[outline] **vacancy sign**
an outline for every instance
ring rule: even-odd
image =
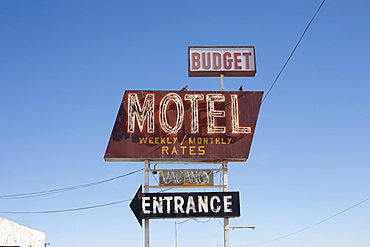
[[[218,77],[222,74],[228,77],[254,77],[256,73],[256,67],[255,50],[254,46],[190,46],[188,49],[188,71],[189,77]]]
[[[214,177],[213,170],[207,169],[208,170],[196,169],[173,169],[171,170],[160,170],[158,174],[159,178],[159,185],[162,186],[203,186],[205,185],[210,186],[214,186]]]

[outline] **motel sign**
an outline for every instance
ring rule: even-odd
[[[263,92],[219,91],[126,91],[124,95],[104,158],[107,161],[162,161],[166,160],[179,161],[190,160],[199,162],[220,160],[239,161],[247,161],[259,111]]]
[[[228,162],[243,162],[248,159],[263,95],[262,91],[224,91],[224,77],[253,77],[256,73],[256,65],[255,50],[253,46],[189,46],[188,51],[188,77],[221,77],[221,91],[165,91],[131,90],[125,91],[104,156],[104,161],[130,162],[135,161],[144,163],[144,187],[141,185],[130,204],[131,209],[140,224],[144,221],[144,246],[149,247],[149,219],[182,218],[224,218],[224,246],[229,247],[229,218],[240,217],[240,203],[239,192],[228,191]],[[205,187],[222,188],[223,191],[175,193],[149,193],[150,189],[162,187]],[[222,164],[222,169],[155,169],[156,165],[162,163],[171,163]],[[149,182],[149,173],[159,173],[159,179],[158,186]],[[217,170],[222,172],[222,184],[214,185],[214,173]],[[154,163],[154,170],[150,167]]]

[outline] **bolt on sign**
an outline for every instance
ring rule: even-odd
[[[222,74],[229,77],[254,77],[256,73],[256,67],[255,50],[254,46],[190,46],[188,49],[188,73],[189,77],[218,77]]]
[[[196,218],[205,217],[209,218],[240,217],[240,205],[239,192],[204,192],[172,193],[142,193],[142,187],[141,185],[131,203],[130,202],[130,207],[139,222],[142,226],[142,219],[169,218]]]
[[[131,90],[125,92],[104,157],[105,161],[184,161],[209,162],[225,160],[230,161],[247,161],[261,103],[263,92],[233,91],[137,91]]]
[[[158,174],[159,174],[159,186],[174,186],[179,185],[177,186],[196,185],[214,185],[214,175],[212,170],[206,169],[208,170],[200,169],[173,169],[169,170],[160,170]]]

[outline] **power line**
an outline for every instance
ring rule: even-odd
[[[104,180],[75,186],[50,190],[28,193],[23,193],[19,194],[7,195],[0,196],[0,199],[19,199],[35,197],[43,196],[57,193],[69,191],[89,187],[108,182],[128,176],[138,172],[144,170],[144,168],[125,174],[119,176]]]
[[[286,66],[295,52],[299,45],[301,41],[305,35],[308,29],[318,13],[326,0],[323,0],[319,7],[306,27],[300,38],[285,63],[280,71],[273,82],[266,94],[262,100],[262,104],[267,97],[277,81],[284,70]]]
[[[79,208],[67,209],[61,210],[57,210],[39,211],[0,211],[0,213],[7,214],[39,214],[58,213],[67,212],[78,211],[82,210],[93,209],[118,204],[129,201],[132,199],[127,199],[129,200],[125,200],[114,202],[103,204],[92,206],[83,207]]]
[[[193,218],[194,221],[198,223],[205,224],[205,223],[209,223],[212,218],[207,219],[209,220],[201,221],[196,218]]]
[[[264,244],[269,243],[283,239],[296,234],[304,231],[314,227],[329,220],[342,214],[364,203],[370,200],[370,197],[366,199],[344,210],[327,218],[309,226],[299,230],[283,236],[270,240],[258,243],[246,245],[243,246],[251,246],[260,245]]]

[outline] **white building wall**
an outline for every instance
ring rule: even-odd
[[[30,228],[8,220],[0,217],[0,246],[9,246],[32,247],[45,247],[45,240],[46,236],[43,232],[36,230]]]

